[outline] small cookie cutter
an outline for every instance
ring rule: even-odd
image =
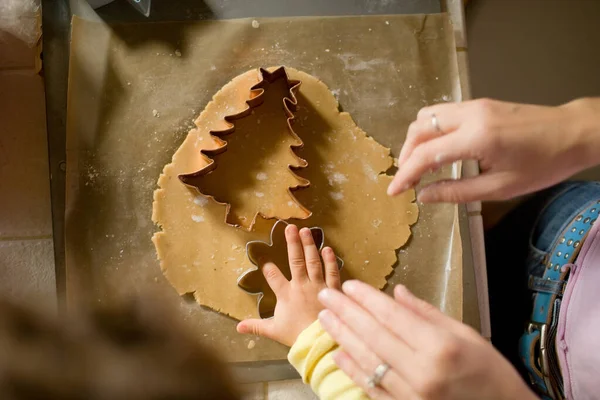
[[[251,241],[246,244],[246,253],[248,258],[255,268],[246,271],[238,277],[237,282],[238,287],[248,294],[257,296],[257,308],[260,318],[267,319],[273,317],[276,303],[276,299],[274,294],[263,275],[261,269],[261,265],[255,254],[259,248],[266,250],[273,249],[277,240],[281,246],[285,245],[285,229],[289,224],[282,220],[278,220],[273,226],[271,230],[269,243],[261,241]],[[324,232],[322,228],[313,226],[310,230],[317,248],[321,251],[324,246]],[[289,280],[290,278],[289,268],[282,271],[282,265],[276,265]],[[343,268],[344,262],[340,257],[336,257],[339,270]],[[281,231],[283,238],[283,243],[275,236]]]
[[[288,165],[288,169],[300,183],[295,186],[288,188],[288,192],[293,201],[305,212],[306,216],[299,219],[307,219],[313,214],[299,202],[292,193],[295,191],[307,187],[311,184],[307,179],[301,178],[293,172],[307,167],[308,163],[297,155],[295,151],[303,147],[303,142],[292,128],[292,121],[296,118],[292,112],[296,111],[298,102],[296,97],[296,93],[302,82],[298,80],[291,80],[283,66],[271,72],[263,68],[259,69],[262,80],[251,88],[251,98],[245,102],[249,106],[240,113],[223,117],[230,127],[220,131],[210,131],[210,135],[217,143],[219,147],[215,149],[204,149],[199,152],[209,164],[194,173],[178,175],[181,182],[188,186],[196,188],[200,193],[212,199],[219,204],[226,206],[225,223],[235,227],[240,227],[240,225],[228,221],[232,204],[217,200],[214,196],[203,194],[200,189],[201,178],[213,172],[217,167],[217,161],[213,158],[227,150],[227,142],[222,138],[235,132],[234,121],[245,117],[251,114],[253,109],[264,103],[264,95],[270,84],[281,78],[285,78],[288,86],[289,97],[283,97],[283,103],[290,135],[301,144],[295,145],[290,145],[290,150],[299,161],[299,166]],[[277,216],[266,216],[257,211],[246,230],[251,231],[259,215],[266,219],[277,218]]]

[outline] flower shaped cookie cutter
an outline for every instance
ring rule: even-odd
[[[245,272],[238,278],[237,283],[238,287],[249,294],[257,296],[257,303],[258,313],[261,318],[265,319],[273,317],[276,304],[276,296],[268,284],[262,273],[261,268],[265,263],[270,262],[274,263],[288,280],[292,279],[288,261],[287,250],[287,246],[285,238],[285,229],[289,224],[282,220],[278,220],[273,226],[270,235],[270,242],[268,243],[261,241],[251,241],[246,244],[246,253],[250,261],[255,267]],[[324,246],[325,239],[323,229],[318,227],[312,227],[310,230],[317,248],[321,251]],[[340,270],[343,268],[344,263],[342,259],[337,257],[338,266]]]

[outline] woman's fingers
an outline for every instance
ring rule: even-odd
[[[496,173],[490,174],[484,173],[475,177],[445,180],[434,182],[420,189],[418,195],[418,201],[425,203],[436,203],[440,202],[453,203],[465,203],[475,201],[500,200],[510,196],[505,195],[501,192],[507,185],[510,181],[510,177],[505,174]]]
[[[334,355],[334,360],[340,369],[365,392],[372,400],[389,400],[401,398],[402,399],[408,399],[408,397],[400,397],[393,395],[391,395],[381,387],[370,388],[367,383],[369,376],[360,368],[359,364],[352,359],[348,354],[341,350]]]
[[[369,390],[368,379],[374,373],[376,368],[382,363],[381,359],[353,332],[329,310],[323,310],[319,316],[320,321],[325,330],[333,332],[336,336],[332,335],[348,355],[351,355],[349,360],[336,360],[336,364],[340,361],[348,361],[347,367],[353,370],[349,376],[365,390],[370,394]],[[391,368],[384,376],[380,384],[384,389],[396,398],[405,398],[409,391],[408,386],[398,374],[396,370]],[[340,338],[339,342],[336,337]],[[393,351],[392,347],[389,351]],[[342,365],[337,364],[342,368]]]
[[[442,110],[444,105],[440,105],[440,112],[430,111],[422,111],[423,115],[412,122],[408,129],[406,139],[402,147],[398,160],[398,165],[401,166],[417,147],[421,144],[452,132],[459,128],[462,118],[459,113]]]
[[[336,340],[340,347],[352,355],[353,360],[357,362],[360,367],[367,373],[373,371],[381,363],[381,359],[377,357],[375,353],[366,346],[364,342],[359,339],[354,332],[353,332],[329,310],[323,310],[319,315],[319,319],[323,328],[334,333],[340,340]],[[389,381],[389,375],[385,378]]]
[[[441,131],[435,128],[430,120],[414,120],[409,127],[406,138],[398,158],[398,166],[403,165],[406,160],[412,153],[417,146],[423,143],[441,136],[448,132]]]
[[[460,114],[463,109],[471,102],[464,102],[458,103],[454,103],[441,103],[428,106],[424,107],[420,109],[417,115],[417,119],[424,119],[429,118],[433,114],[440,116],[440,115],[447,116],[447,115],[452,116]]]
[[[435,324],[437,326],[449,330],[453,330],[457,325],[462,326],[462,324],[443,314],[439,309],[423,300],[416,297],[403,285],[397,285],[394,289],[394,297],[397,303],[401,304]]]
[[[399,168],[393,180],[388,187],[388,194],[394,196],[410,188],[414,182],[418,182],[425,173],[437,169],[443,165],[459,160],[472,158],[472,145],[466,141],[461,139],[458,132],[454,132],[437,138],[422,144],[416,148],[412,152],[410,156]]]
[[[388,330],[396,335],[404,343],[416,351],[422,350],[426,348],[435,341],[438,336],[435,327],[430,323],[419,315],[407,308],[402,306],[396,302],[390,297],[369,285],[359,281],[354,280],[345,282],[342,288],[349,298],[353,300],[357,303],[371,316]],[[344,318],[343,314],[338,314],[343,321],[351,326],[355,325],[355,321]],[[337,309],[340,302],[336,302],[333,307],[326,306],[331,310],[337,314]]]
[[[352,300],[338,291],[330,289],[325,289],[319,293],[319,299],[327,308],[330,313],[326,313],[320,316],[335,314],[335,321],[341,321],[340,324],[328,324],[328,321],[321,321],[325,330],[343,347],[348,343],[350,335],[354,335],[362,341],[381,359],[394,366],[401,376],[410,375],[413,367],[415,358],[414,351],[402,340],[391,333],[366,311]]]
[[[269,286],[273,291],[276,296],[278,296],[285,285],[289,283],[289,282],[283,274],[275,264],[271,262],[267,262],[262,265],[262,272]]]
[[[300,236],[302,244],[308,276],[311,281],[318,282],[323,282],[323,267],[319,253],[314,241],[311,231],[307,228],[302,228],[300,231]]]
[[[325,267],[324,269],[325,277],[325,282],[327,287],[338,290],[341,290],[340,272],[337,258],[333,250],[329,247],[325,247],[322,251],[322,255]]]
[[[288,258],[292,280],[296,280],[301,281],[307,279],[307,274],[305,260],[302,243],[300,239],[298,228],[294,225],[288,225],[285,230],[285,235],[287,244]]]

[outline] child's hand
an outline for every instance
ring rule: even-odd
[[[317,298],[318,293],[325,288],[340,289],[341,285],[337,259],[332,249],[328,247],[324,248],[321,253],[324,263],[324,269],[319,253],[309,229],[304,228],[299,231],[295,225],[289,225],[285,230],[288,252],[288,256],[292,279],[289,282],[274,263],[267,263],[262,267],[262,271],[277,300],[273,319],[249,319],[240,322],[237,327],[238,333],[261,335],[277,341],[288,346],[292,345],[303,330],[317,320],[319,312],[324,308]]]

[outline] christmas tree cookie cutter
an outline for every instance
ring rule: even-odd
[[[253,110],[263,104],[265,92],[272,83],[280,79],[286,79],[289,96],[283,98],[283,106],[287,122],[288,132],[299,144],[290,146],[290,150],[298,162],[298,166],[288,165],[288,169],[297,180],[298,184],[287,189],[292,201],[296,204],[303,213],[303,217],[293,217],[297,219],[307,219],[313,214],[297,200],[293,193],[310,185],[309,181],[296,175],[294,171],[307,167],[308,163],[296,154],[296,150],[304,147],[301,139],[294,131],[292,127],[294,116],[298,103],[296,95],[302,81],[290,79],[285,68],[281,66],[271,72],[263,68],[259,69],[261,77],[260,82],[250,88],[250,99],[246,100],[247,107],[239,113],[223,117],[229,125],[228,129],[209,132],[218,145],[216,149],[203,149],[199,152],[209,164],[195,172],[178,176],[181,182],[187,186],[195,188],[203,195],[213,200],[218,204],[226,206],[225,223],[235,227],[240,227],[240,225],[230,222],[231,203],[220,200],[209,194],[201,193],[200,182],[203,177],[213,172],[218,166],[215,157],[227,150],[227,142],[223,138],[231,134],[235,131],[234,121],[249,116]],[[266,219],[272,219],[282,217],[275,215],[265,215],[260,212],[256,212],[246,230],[251,231],[259,215]]]
[[[238,287],[248,294],[257,296],[257,307],[260,318],[267,319],[273,317],[276,303],[276,297],[263,275],[261,269],[264,264],[268,262],[273,262],[281,271],[286,278],[290,281],[291,277],[287,254],[287,246],[285,238],[285,229],[289,224],[282,220],[278,220],[273,226],[271,230],[269,243],[261,241],[251,241],[246,244],[246,253],[248,258],[255,268],[249,270],[240,275],[237,281]],[[319,227],[310,228],[316,247],[321,251],[324,246],[325,238],[323,229]],[[344,264],[343,260],[337,256],[338,269],[342,270]]]

